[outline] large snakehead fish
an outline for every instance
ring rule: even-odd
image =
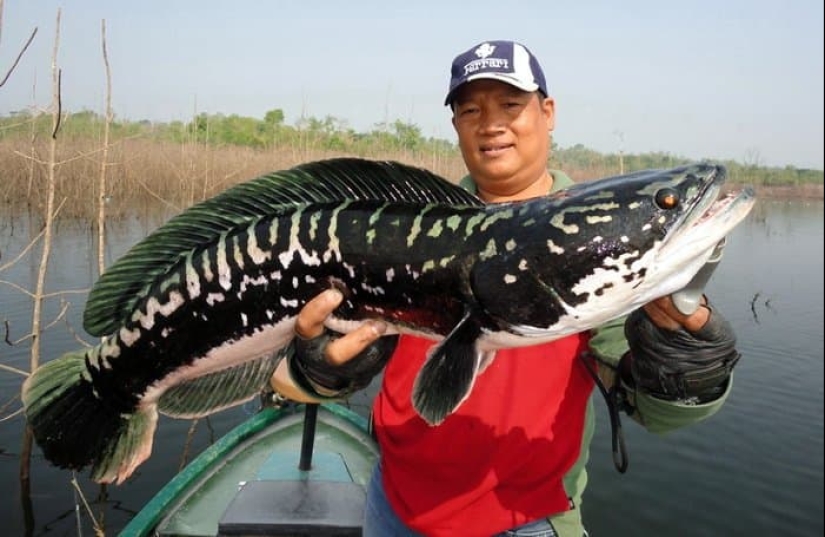
[[[27,419],[46,458],[58,466],[75,469],[91,466],[91,477],[98,482],[122,482],[150,455],[158,414],[192,419],[247,401],[263,389],[293,335],[294,319],[305,303],[323,290],[334,287],[343,291],[345,300],[328,321],[329,328],[346,333],[370,317],[388,321],[391,333],[411,333],[438,340],[417,378],[412,401],[422,418],[434,425],[441,422],[466,398],[481,367],[501,348],[537,344],[593,328],[685,286],[708,259],[714,247],[746,216],[755,201],[751,190],[720,197],[725,168],[705,163],[667,170],[653,170],[578,184],[556,194],[520,202],[486,204],[457,186],[429,172],[397,163],[344,158],[310,163],[242,183],[179,214],[136,245],[105,272],[92,288],[84,314],[84,327],[92,336],[104,336],[100,345],[64,355],[41,366],[24,383],[22,394]]]

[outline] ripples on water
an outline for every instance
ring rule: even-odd
[[[591,450],[590,481],[582,509],[591,535],[654,536],[823,535],[823,203],[760,203],[745,223],[738,227],[728,241],[723,259],[709,285],[709,295],[735,327],[743,357],[736,369],[734,388],[725,407],[709,421],[661,437],[647,433],[626,417],[623,421],[631,460],[627,474],[620,475],[613,468],[607,417],[601,398],[596,400],[598,418],[597,433]],[[93,504],[96,514],[104,510],[108,536],[114,534],[178,469],[191,423],[162,418],[156,434],[154,453],[127,485],[107,487],[108,496]],[[45,464],[37,451],[33,466],[32,491],[35,534],[77,535],[70,473]],[[92,234],[81,226],[63,225],[58,236],[50,274],[50,289],[87,289],[94,280]],[[6,491],[18,490],[17,472],[23,420],[19,417],[0,423],[0,479]],[[198,422],[187,460],[249,415],[253,408],[247,405]],[[30,305],[22,294],[0,284],[0,320],[10,320],[12,339],[24,335],[31,318]],[[28,232],[24,220],[0,219],[0,266],[19,253]],[[155,225],[129,221],[125,226],[112,228],[110,262]],[[50,357],[79,346],[62,321],[43,336],[43,356]],[[23,535],[25,525],[17,493],[0,507],[0,518],[9,535]],[[28,349],[0,344],[0,362],[28,370]],[[37,273],[30,262],[1,272],[0,278],[27,287]],[[20,377],[0,371],[0,405],[19,392]],[[85,295],[67,295],[69,324],[78,332]],[[374,388],[353,398],[355,409],[366,414]],[[89,499],[94,501],[99,489],[81,475],[77,476]],[[62,306],[54,300],[47,305],[46,319],[55,316]],[[83,517],[84,534],[92,534],[87,518]]]

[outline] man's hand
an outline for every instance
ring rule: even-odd
[[[710,317],[710,311],[708,307],[706,298],[702,297],[700,306],[691,315],[684,315],[675,307],[670,296],[666,296],[646,304],[643,308],[652,322],[657,326],[671,331],[675,331],[683,328],[692,333],[696,333],[706,324]]]
[[[323,350],[323,356],[330,365],[341,365],[349,361],[358,355],[385,333],[387,328],[386,323],[371,319],[355,330],[329,342]],[[319,294],[307,303],[296,318],[295,331],[297,336],[305,340],[320,337],[325,331],[324,323],[328,316],[339,306],[343,299],[342,293],[335,289],[329,289]]]
[[[724,392],[730,373],[740,356],[735,347],[736,339],[731,326],[719,312],[711,307],[704,296],[699,308],[690,315],[684,315],[677,310],[669,296],[654,301],[631,313],[625,321],[625,333],[630,349],[621,366],[625,374],[629,370],[635,387],[662,399],[701,402],[713,400]]]
[[[297,316],[295,326],[296,337],[292,344],[288,358],[280,363],[270,381],[272,388],[286,398],[303,402],[317,402],[321,399],[343,397],[367,386],[369,382],[384,366],[397,345],[397,337],[390,336],[382,338],[387,329],[387,324],[377,320],[367,321],[353,331],[345,335],[330,331],[325,325],[327,318],[342,303],[343,295],[339,290],[330,289],[321,293],[308,302]]]

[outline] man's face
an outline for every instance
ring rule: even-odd
[[[453,104],[453,124],[458,136],[459,145],[468,170],[481,189],[492,191],[501,196],[515,195],[534,182],[545,173],[549,148],[549,132],[554,128],[554,101],[537,93],[524,92],[501,81],[482,79],[467,83],[457,90]]]

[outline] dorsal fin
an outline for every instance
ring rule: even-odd
[[[101,336],[114,332],[130,315],[146,289],[159,276],[165,273],[191,251],[217,240],[223,233],[249,224],[256,219],[290,211],[298,204],[352,200],[377,200],[404,203],[442,203],[460,205],[483,205],[478,198],[443,178],[423,169],[391,161],[374,161],[357,158],[339,158],[307,163],[290,169],[271,173],[237,185],[180,213],[138,243],[106,270],[91,290],[84,313],[84,328],[90,335]]]

